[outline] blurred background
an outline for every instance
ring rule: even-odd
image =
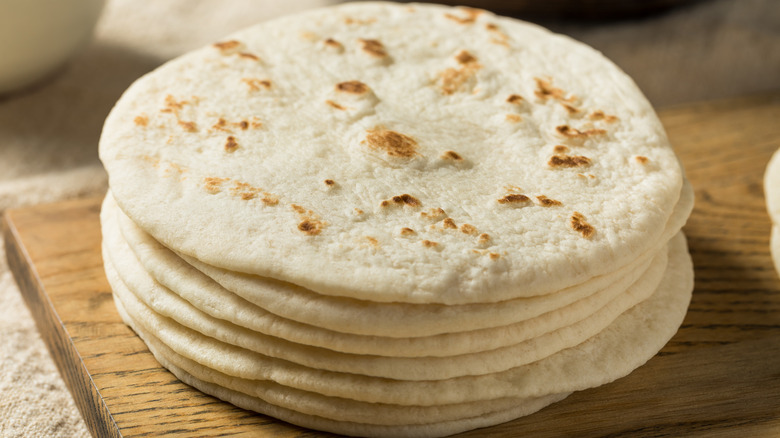
[[[0,74],[21,68],[22,62],[37,62],[32,55],[45,55],[51,62],[39,78],[28,72],[23,76],[33,81],[14,91],[0,92],[0,212],[8,208],[74,197],[103,194],[107,181],[97,158],[97,143],[104,118],[124,90],[137,78],[175,56],[214,41],[231,32],[266,19],[339,2],[331,0],[76,0],[0,0]],[[587,43],[601,51],[632,76],[657,109],[705,100],[780,93],[780,0],[476,0],[465,3],[534,22]],[[42,343],[5,264],[5,257],[0,248],[0,425],[0,436],[89,436]],[[15,19],[9,11],[24,9],[34,14],[32,20]],[[24,32],[44,32],[34,37]],[[92,33],[93,20],[100,17]]]

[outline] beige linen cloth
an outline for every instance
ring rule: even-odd
[[[134,79],[180,53],[216,40],[230,32],[262,20],[300,10],[335,3],[327,0],[254,1],[250,0],[109,0],[90,46],[47,81],[22,92],[0,98],[0,212],[8,208],[75,197],[103,194],[107,181],[97,159],[97,144],[103,120],[120,94]],[[667,13],[639,20],[597,24],[545,23],[556,31],[570,34],[602,51],[631,75],[657,107],[684,102],[780,90],[780,3],[776,0],[714,0],[699,2]],[[0,437],[88,437],[88,432],[44,346],[0,251]]]

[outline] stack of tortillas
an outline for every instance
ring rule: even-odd
[[[771,254],[776,270],[780,274],[780,150],[775,152],[770,160],[765,173],[764,182],[765,199],[768,211],[772,224],[770,247]]]
[[[692,209],[693,195],[654,111],[630,79],[595,50],[535,26],[474,9],[359,2],[266,22],[170,62],[133,84],[108,117],[99,148],[112,187],[102,210],[105,267],[122,318],[142,337],[159,361],[184,382],[236,405],[303,426],[350,435],[385,436],[440,436],[504,422],[536,411],[576,391],[611,382],[643,364],[669,340],[683,320],[692,289],[692,267],[681,228]]]

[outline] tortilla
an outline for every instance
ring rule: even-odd
[[[638,279],[669,238],[661,239],[657,249],[613,273],[598,277],[556,293],[537,297],[521,298],[503,302],[448,306],[431,304],[385,303],[378,305],[360,300],[324,296],[294,285],[256,276],[248,276],[211,267],[188,257],[189,264],[138,228],[118,210],[123,235],[139,260],[157,281],[181,295],[206,313],[267,334],[268,311],[286,319],[343,333],[396,338],[403,348],[386,350],[387,344],[375,338],[362,348],[353,343],[341,347],[329,346],[340,351],[373,354],[377,350],[395,354],[416,354],[420,351],[427,355],[447,355],[471,352],[506,346],[507,336],[495,336],[495,331],[484,330],[491,335],[482,337],[476,345],[453,333],[514,325],[522,321],[529,321],[513,330],[508,342],[515,343],[521,335],[518,331],[541,334],[548,328],[530,321],[535,317],[558,310],[591,296],[598,291],[604,291],[605,298],[613,297]],[[690,184],[685,184],[680,208],[675,210],[675,215],[684,218],[688,216],[693,196]],[[568,318],[592,313],[603,300],[588,300],[575,312],[559,312]],[[433,340],[438,346],[412,338],[429,337],[443,335]],[[670,225],[669,237],[679,230]],[[439,353],[442,343],[448,350]],[[256,308],[243,300],[247,300],[261,308]],[[682,220],[673,218],[670,222],[678,223]],[[212,277],[206,279],[198,270]],[[108,205],[115,209],[109,196]]]
[[[270,380],[282,385],[330,396],[348,398],[364,402],[427,406],[511,397],[522,398],[574,391],[606,383],[627,374],[653,356],[677,330],[685,314],[692,289],[692,267],[684,239],[680,233],[671,243],[669,263],[663,280],[652,296],[621,315],[603,331],[574,347],[568,348],[538,361],[504,371],[482,375],[423,381],[391,379],[327,371],[254,354],[244,349],[218,341],[165,319],[151,321],[150,315],[132,316],[135,324],[152,333],[177,353],[224,374],[251,380]],[[108,268],[107,272],[113,288],[119,289],[118,276]]]
[[[426,5],[407,6],[388,3],[352,3],[311,11],[260,24],[170,62],[131,85],[107,118],[99,148],[116,201],[133,222],[166,246],[209,265],[292,283],[321,294],[384,302],[459,304],[496,302],[556,292],[619,269],[657,246],[682,192],[683,173],[654,110],[628,76],[592,48],[532,25],[481,11]]]

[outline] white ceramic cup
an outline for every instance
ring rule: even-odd
[[[63,64],[90,40],[95,25],[100,15],[105,0],[0,0],[0,95],[29,85],[39,80]]]

